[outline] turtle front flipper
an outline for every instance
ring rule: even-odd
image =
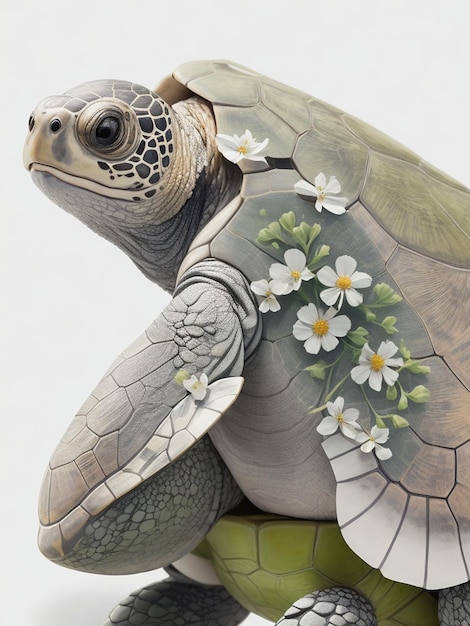
[[[222,624],[226,626],[237,626],[247,617],[248,613],[222,586],[210,585],[201,585],[196,583],[184,582],[167,579],[167,580],[149,585],[133,593],[127,598],[120,602],[113,610],[102,626],[132,626],[136,624],[143,626],[218,626]]]
[[[256,339],[258,313],[245,280],[240,272],[223,263],[207,259],[184,274],[169,305],[139,339],[114,363],[78,413],[52,457],[43,484],[40,499],[40,548],[48,558],[67,567],[103,573],[130,573],[165,566],[192,550],[221,515],[241,500],[240,492],[209,439],[203,436],[237,398],[244,380],[240,377],[246,356]]]
[[[305,625],[338,626],[358,625],[363,626],[377,626],[377,619],[371,604],[362,596],[352,589],[338,587],[330,589],[313,592],[301,598],[290,607],[276,624],[276,626],[301,626]]]

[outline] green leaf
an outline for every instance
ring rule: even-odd
[[[312,377],[317,379],[324,380],[326,375],[326,371],[329,366],[324,360],[320,360],[311,366],[305,368],[305,371],[308,371]]]
[[[356,345],[361,347],[367,343],[367,339],[368,331],[363,327],[359,326],[355,330],[348,332],[347,336],[352,343]]]
[[[376,414],[376,425],[380,428],[386,428],[386,425],[381,415]]]
[[[266,217],[267,214],[266,209],[260,209],[259,211],[259,215],[262,217]]]
[[[361,307],[362,311],[363,310],[367,322],[374,322],[376,319],[377,315],[370,310],[370,309],[365,306]]]
[[[323,258],[329,255],[330,250],[330,246],[326,245],[322,245],[316,249],[315,254],[310,263],[309,264],[309,269],[311,269],[315,267]]]
[[[391,401],[395,401],[398,395],[398,393],[397,389],[395,385],[390,385],[392,386],[387,386],[386,395],[387,400]]]
[[[406,345],[405,340],[402,338],[400,341],[399,351],[402,357],[406,360],[410,359],[411,355],[411,353],[408,349]]]
[[[257,238],[257,242],[263,245],[267,244],[274,240],[278,240],[283,241],[279,222],[272,222],[268,227],[261,229],[259,233]]]
[[[373,292],[376,299],[373,303],[373,307],[382,307],[394,305],[402,300],[402,298],[395,290],[385,283],[378,283],[374,288]]]
[[[418,385],[410,392],[407,395],[410,400],[415,403],[424,403],[428,401],[430,394],[429,389],[422,385]]]
[[[404,410],[408,408],[408,401],[407,394],[403,393],[402,393],[400,397],[400,399],[398,403],[398,410]]]
[[[387,334],[393,334],[399,331],[397,329],[394,325],[397,321],[397,318],[393,316],[386,316],[380,324]]]
[[[392,413],[391,418],[392,423],[395,428],[404,428],[409,426],[409,422],[403,417],[397,414],[393,414]]]
[[[315,224],[311,226],[304,222],[302,222],[299,226],[292,228],[292,235],[295,241],[301,245],[307,255],[311,245],[314,240],[319,234],[321,232],[321,228],[319,224]]]
[[[289,232],[292,232],[293,228],[294,228],[296,219],[293,211],[291,211],[283,214],[279,220],[279,224],[280,224],[282,228]]]
[[[431,368],[428,366],[422,365],[419,360],[408,359],[403,365],[403,369],[406,369],[412,373],[417,374],[429,374]]]

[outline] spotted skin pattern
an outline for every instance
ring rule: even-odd
[[[116,179],[128,179],[127,189],[137,191],[132,199],[137,202],[155,195],[156,189],[154,188],[141,192],[143,188],[158,183],[164,171],[170,165],[170,156],[173,151],[173,142],[172,122],[168,106],[162,99],[146,88],[136,84],[123,81],[100,80],[86,83],[67,92],[64,97],[69,99],[62,101],[63,108],[78,115],[88,103],[94,101],[98,97],[111,97],[120,99],[131,107],[135,111],[142,134],[141,141],[132,155],[120,161],[109,162],[103,159],[98,159],[97,163],[101,169],[108,172],[110,183]]]

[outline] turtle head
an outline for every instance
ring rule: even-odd
[[[177,268],[207,208],[196,188],[206,186],[208,175],[204,176],[208,160],[206,135],[200,132],[189,107],[178,108],[179,102],[173,108],[151,90],[130,82],[111,80],[87,82],[61,95],[45,98],[36,108],[29,119],[29,131],[24,151],[24,162],[38,187],[56,204],[123,249],[147,276],[169,290],[173,279],[167,278],[168,268]],[[207,114],[211,119],[202,121],[201,127],[214,126],[211,109],[207,106]],[[191,205],[191,198],[196,198],[200,201]],[[165,222],[165,229],[157,228]],[[176,253],[181,259],[173,258]]]
[[[126,201],[136,206],[157,194],[162,187],[165,174],[171,170],[171,160],[174,149],[173,136],[173,122],[169,107],[162,99],[147,88],[129,82],[105,80],[86,83],[69,91],[61,96],[49,97],[42,101],[31,115],[29,122],[29,130],[24,153],[25,165],[37,181],[37,173],[46,173],[65,183],[106,197]],[[152,217],[158,221],[169,217],[164,214]],[[138,222],[140,212],[136,207],[133,218]],[[66,204],[66,199],[54,198],[58,203]],[[129,220],[133,216],[129,210]]]

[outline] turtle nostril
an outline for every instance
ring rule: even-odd
[[[50,128],[53,133],[55,133],[59,131],[61,127],[62,123],[61,122],[57,117],[50,122]]]
[[[35,124],[35,120],[33,115],[32,114],[29,118],[28,122],[28,126],[30,133],[33,129]]]

